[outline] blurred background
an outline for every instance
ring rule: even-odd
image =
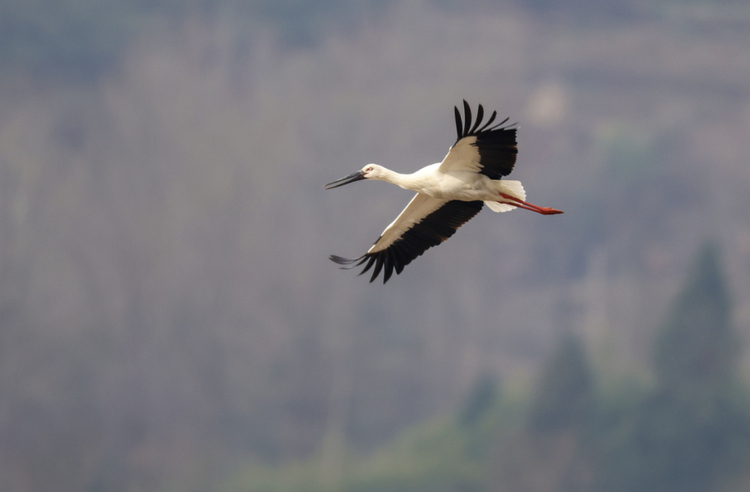
[[[11,491],[481,492],[486,491],[744,491],[750,488],[750,165],[750,6],[742,0],[476,0],[149,0],[5,0],[0,3],[0,490]],[[523,181],[531,202],[566,211],[548,218],[521,210],[479,214],[448,242],[426,253],[385,286],[336,268],[327,255],[362,255],[413,194],[383,183],[360,183],[326,193],[321,185],[375,162],[405,173],[441,160],[456,137],[452,109],[464,99],[518,123],[519,159],[512,177]]]

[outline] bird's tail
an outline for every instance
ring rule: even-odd
[[[515,197],[521,200],[525,200],[526,194],[521,182],[517,180],[501,180],[497,181],[498,186],[498,191]],[[487,201],[483,202],[494,212],[506,212],[517,208],[516,206],[506,203],[499,203],[496,201]]]

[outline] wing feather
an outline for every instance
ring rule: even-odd
[[[464,134],[468,134],[471,126],[472,120],[472,116],[470,107],[468,103],[464,100],[463,102],[464,108]]]
[[[490,118],[487,122],[479,131],[480,132],[485,131],[497,117],[497,111],[493,111],[493,112]]]
[[[455,105],[454,108],[454,114],[456,126],[457,134],[457,139],[460,139],[463,132],[462,133],[463,126],[461,116],[459,111],[457,107]]]
[[[483,107],[480,103],[478,107],[477,116],[474,125],[468,133],[474,133],[478,126],[480,125],[483,118]]]
[[[467,202],[455,200],[451,201],[436,199],[423,194],[417,194],[397,218],[388,226],[380,237],[365,255],[354,259],[348,259],[333,255],[329,259],[348,269],[366,264],[360,275],[374,267],[370,282],[374,281],[382,270],[385,283],[390,279],[395,269],[397,275],[403,271],[404,267],[431,247],[437,245],[451,237],[459,227],[476,215],[484,205],[482,201]]]
[[[465,117],[462,125],[461,117],[458,108],[454,106],[454,111],[456,118],[458,137],[438,169],[443,172],[463,170],[481,173],[493,179],[499,179],[510,174],[515,164],[518,151],[516,139],[516,127],[502,127],[508,120],[507,118],[494,126],[490,126],[497,116],[495,110],[487,123],[477,130],[483,116],[483,107],[479,104],[476,123],[471,126],[471,111],[468,105],[464,100],[464,109]]]

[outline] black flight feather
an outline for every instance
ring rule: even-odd
[[[464,110],[465,117],[464,134],[468,134],[471,126],[471,110],[469,104],[465,101],[467,100],[463,100]]]
[[[372,253],[368,253],[355,259],[347,259],[334,255],[330,256],[331,260],[340,265],[345,269],[354,268],[366,264],[359,275],[366,273],[374,266],[370,282],[374,281],[382,270],[384,284],[390,279],[395,269],[395,274],[400,274],[406,265],[432,247],[438,245],[453,235],[458,228],[476,215],[483,208],[483,202],[479,201],[466,202],[458,200],[454,200],[446,203],[441,207],[422,219],[386,249]]]
[[[454,105],[454,113],[456,117],[457,129],[460,129],[456,144],[463,138],[472,136],[476,137],[476,141],[473,145],[477,146],[480,157],[479,161],[481,168],[480,173],[484,174],[492,179],[499,179],[511,173],[515,164],[517,154],[516,129],[511,125],[502,127],[509,119],[505,119],[499,123],[492,125],[498,113],[494,111],[489,119],[481,128],[477,129],[481,123],[484,111],[481,104],[478,108],[476,122],[471,126],[471,111],[468,104],[464,99],[464,115],[463,122],[458,108]]]
[[[481,104],[478,106],[478,110],[476,119],[474,125],[469,132],[470,133],[474,133],[477,128],[481,122],[483,118],[483,107]]]

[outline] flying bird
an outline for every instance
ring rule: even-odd
[[[490,127],[498,114],[494,111],[487,122],[480,127],[485,111],[480,103],[473,126],[470,106],[463,100],[464,116],[463,121],[458,108],[454,106],[457,139],[442,162],[429,165],[411,174],[401,174],[376,164],[368,164],[361,170],[325,185],[327,190],[365,179],[385,181],[417,193],[396,219],[388,226],[370,249],[362,256],[352,259],[331,255],[331,260],[346,269],[365,265],[360,275],[374,267],[370,282],[374,281],[383,270],[383,283],[390,279],[394,270],[398,274],[413,260],[431,247],[438,245],[453,235],[457,229],[476,215],[485,203],[493,212],[504,212],[520,208],[546,215],[560,214],[562,211],[547,207],[541,207],[525,201],[526,194],[520,180],[501,180],[513,170],[517,155],[516,129],[513,125],[503,126],[509,118]]]

